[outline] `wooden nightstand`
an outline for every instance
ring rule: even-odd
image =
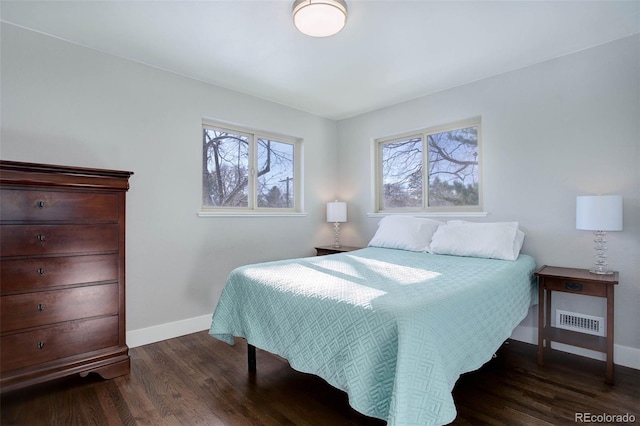
[[[315,248],[317,252],[317,256],[321,256],[326,255],[339,253],[348,252],[361,249],[363,247],[345,246],[341,246],[337,247],[331,246],[320,246]]]
[[[614,383],[613,364],[614,306],[614,285],[618,284],[619,272],[607,275],[594,274],[584,269],[556,267],[545,265],[534,274],[538,277],[539,287],[538,336],[538,365],[542,367],[545,347],[549,348],[552,341],[606,353],[606,368],[605,383],[610,384]],[[607,298],[606,337],[597,336],[558,328],[550,326],[551,310],[551,297],[552,291]]]

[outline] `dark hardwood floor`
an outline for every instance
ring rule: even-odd
[[[238,339],[235,346],[229,346],[202,332],[131,349],[131,375],[111,380],[103,380],[97,377],[71,377],[4,394],[0,405],[2,425],[236,425],[385,425],[383,421],[363,416],[350,408],[345,394],[331,387],[318,377],[294,371],[280,358],[258,350],[258,372],[253,377],[247,373],[245,341]],[[614,387],[604,384],[604,363],[555,351],[545,358],[545,367],[536,366],[536,346],[517,342],[508,342],[498,351],[498,356],[479,370],[462,376],[453,390],[459,417],[453,423],[459,425],[547,425],[575,424],[575,413],[622,415],[628,412],[640,424],[640,371],[616,366]]]

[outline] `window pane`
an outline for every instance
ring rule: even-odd
[[[248,189],[249,155],[248,151],[249,137],[225,131],[205,128],[203,138],[204,142],[203,169],[203,206],[232,207],[248,207]]]
[[[428,135],[429,185],[428,205],[436,207],[445,206],[479,206],[478,137],[478,126],[464,128]]]
[[[383,203],[383,208],[395,208],[422,207],[423,181],[422,177],[423,149],[421,136],[381,144],[381,160]]]
[[[279,208],[293,208],[295,204],[294,201],[294,144],[286,143],[265,139],[258,139],[258,207]]]

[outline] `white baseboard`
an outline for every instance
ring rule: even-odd
[[[164,324],[136,330],[128,331],[126,334],[127,345],[132,348],[197,332],[210,329],[212,314],[201,316]]]
[[[132,348],[205,330],[210,329],[212,314],[201,316],[136,330],[128,331],[126,337],[128,346]],[[614,363],[620,365],[640,370],[640,349],[628,347],[616,344],[614,347]],[[537,328],[526,326],[518,326],[512,333],[511,338],[518,341],[537,345]],[[599,352],[584,349],[553,342],[551,347],[565,352],[600,360],[605,360],[605,355]]]
[[[640,349],[614,344],[614,364],[640,370]],[[599,360],[604,361],[606,358],[604,353],[571,346],[559,343],[553,342],[551,348],[566,352]],[[511,338],[518,341],[537,345],[538,339],[538,329],[533,327],[525,326],[518,326],[512,333]]]

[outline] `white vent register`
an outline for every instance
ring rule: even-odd
[[[599,336],[605,336],[605,323],[603,317],[592,316],[578,313],[560,310],[556,309],[556,316],[555,327],[568,330]]]

